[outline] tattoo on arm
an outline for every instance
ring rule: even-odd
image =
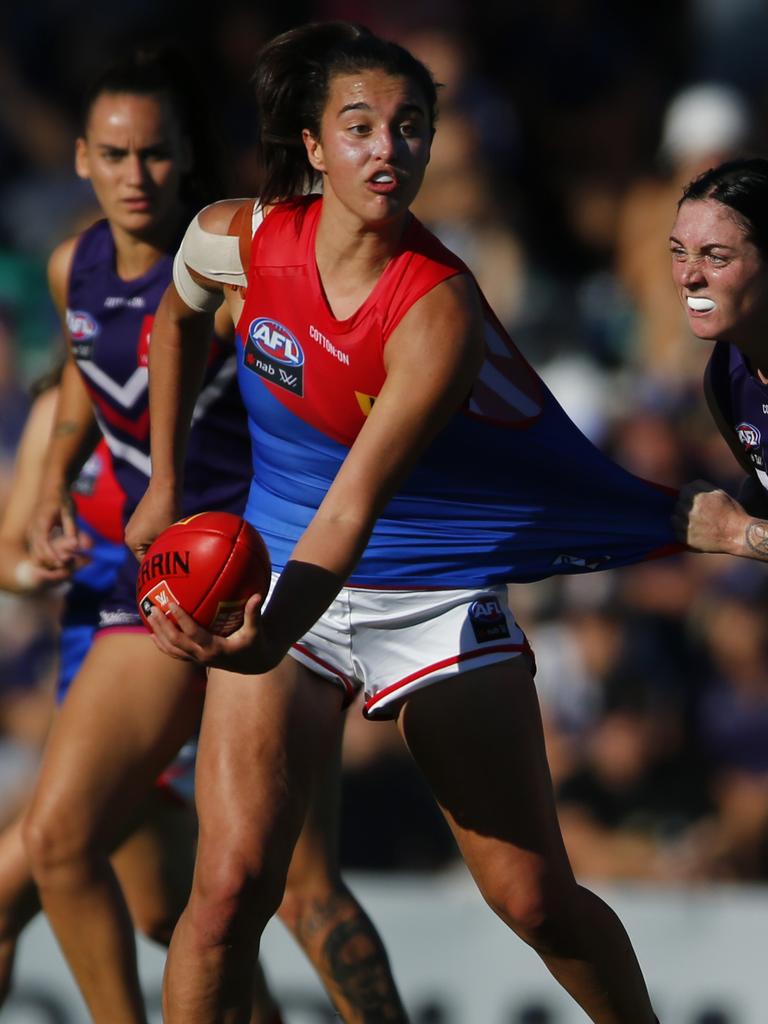
[[[745,533],[745,538],[746,544],[750,552],[753,552],[756,557],[763,560],[768,560],[768,524],[757,522],[752,522],[747,527]]]
[[[82,429],[82,425],[74,421],[63,421],[55,425],[53,432],[53,436],[57,437],[62,436],[69,436],[75,434]]]

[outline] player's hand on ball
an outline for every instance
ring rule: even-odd
[[[210,667],[216,667],[243,674],[261,674],[276,666],[278,659],[269,655],[261,627],[261,609],[264,599],[263,595],[255,594],[246,601],[243,625],[227,637],[211,633],[199,624],[178,605],[172,604],[168,609],[168,615],[154,608],[147,617],[158,648],[167,654],[178,659],[192,661]]]
[[[175,502],[169,492],[159,492],[150,485],[128,521],[125,531],[125,543],[133,552],[136,558],[140,561],[151,544],[177,517],[177,510]]]

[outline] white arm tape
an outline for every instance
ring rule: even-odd
[[[173,279],[177,292],[186,305],[199,312],[213,313],[219,308],[224,298],[223,292],[206,289],[193,279],[183,257],[182,249],[179,249],[174,259],[173,268]]]
[[[247,276],[242,265],[239,236],[221,235],[207,231],[201,226],[198,214],[190,223],[174,261],[173,274],[177,290],[184,301],[192,308],[202,312],[215,311],[222,302],[221,292],[208,290],[194,280],[189,272],[190,269],[207,278],[218,283],[246,287]],[[251,234],[253,235],[262,222],[264,214],[258,203],[254,203],[251,221]]]

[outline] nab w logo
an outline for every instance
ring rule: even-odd
[[[253,320],[250,324],[244,348],[243,367],[260,376],[266,381],[299,397],[303,397],[304,353],[297,339],[285,326],[270,318],[263,317]]]
[[[248,333],[249,338],[264,355],[281,363],[293,366],[301,366],[304,362],[304,354],[295,336],[279,322],[266,318],[260,318],[251,323]]]

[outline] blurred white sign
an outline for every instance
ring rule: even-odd
[[[445,877],[351,876],[349,881],[379,927],[414,1024],[584,1024],[585,1016],[559,989],[535,955],[491,914],[463,871]],[[718,887],[682,890],[639,886],[600,891],[626,924],[646,975],[662,1024],[764,1024],[768,1018],[765,955],[768,926],[768,888]],[[86,1012],[44,919],[36,920],[25,935],[18,955],[14,995],[0,1014],[1,1024],[84,1024]],[[289,1024],[332,1024],[337,1020],[305,959],[281,925],[273,921],[265,937],[263,955],[268,974]],[[141,940],[140,968],[152,1024],[160,1023],[159,1000],[164,951]]]

